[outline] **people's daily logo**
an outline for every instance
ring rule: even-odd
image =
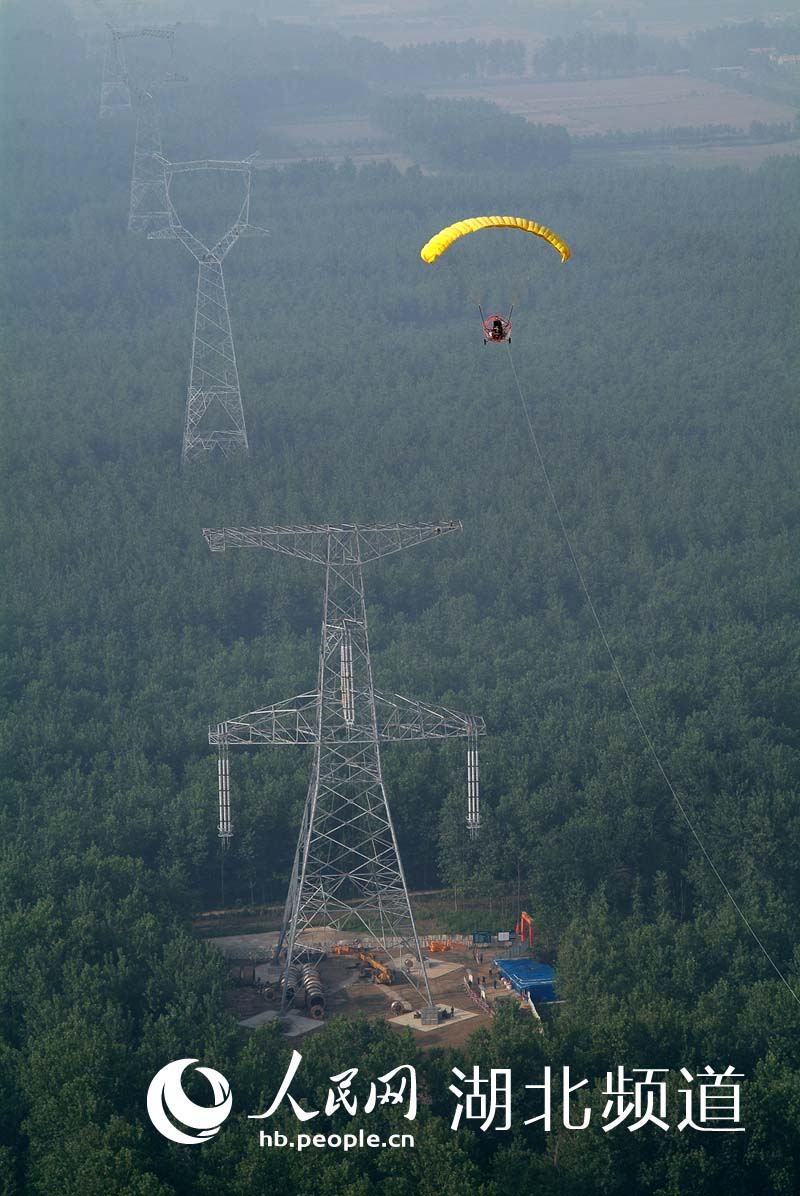
[[[649,1124],[665,1132],[674,1127],[677,1132],[742,1133],[740,1083],[745,1076],[730,1064],[723,1068],[707,1064],[701,1071],[679,1068],[686,1087],[670,1084],[670,1068],[629,1068],[619,1065],[607,1072],[603,1092],[607,1099],[602,1111],[574,1094],[590,1085],[589,1077],[577,1078],[570,1067],[544,1066],[540,1083],[525,1083],[525,1091],[538,1093],[532,1104],[540,1110],[521,1124],[540,1127],[548,1134],[561,1121],[566,1129],[581,1132],[602,1120],[602,1131],[637,1130]],[[374,1079],[360,1077],[360,1085],[352,1086],[360,1070],[354,1066],[331,1075],[326,1101],[313,1100],[307,1090],[296,1097],[290,1091],[302,1063],[302,1054],[294,1049],[285,1074],[265,1110],[248,1114],[246,1119],[268,1124],[259,1133],[259,1148],[303,1150],[325,1147],[343,1149],[415,1147],[415,1138],[397,1118],[415,1122],[418,1104],[416,1067],[403,1063]],[[197,1105],[184,1093],[182,1077],[198,1060],[187,1057],[168,1064],[153,1077],[147,1095],[147,1109],[154,1126],[166,1139],[179,1144],[196,1144],[213,1139],[232,1110],[232,1097],[228,1081],[216,1069],[195,1067],[210,1085],[213,1105]],[[476,1065],[468,1072],[452,1067],[455,1082],[447,1089],[456,1099],[450,1129],[457,1132],[467,1122],[479,1122],[479,1132],[508,1131],[512,1127],[512,1077],[510,1068],[483,1069]],[[375,1134],[363,1126],[343,1133],[339,1124],[330,1132],[329,1117],[360,1116],[375,1114]],[[280,1123],[269,1121],[285,1104],[306,1130],[293,1136],[287,1133],[286,1107]],[[524,1111],[517,1102],[513,1115],[520,1118]]]
[[[187,1068],[198,1063],[198,1059],[184,1058],[170,1063],[157,1072],[150,1083],[147,1095],[147,1110],[153,1125],[167,1139],[180,1144],[197,1144],[207,1141],[216,1135],[232,1108],[232,1097],[228,1081],[215,1069],[199,1066],[195,1070],[205,1077],[210,1084],[213,1096],[213,1104],[209,1106],[196,1104],[187,1097],[182,1087],[182,1075]],[[196,1137],[175,1126],[175,1122],[195,1131]]]

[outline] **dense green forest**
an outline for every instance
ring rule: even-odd
[[[196,266],[178,244],[131,238],[126,227],[133,126],[96,120],[99,67],[58,5],[45,25],[25,25],[20,7],[0,10],[8,69],[3,75],[3,614],[0,905],[0,1193],[71,1196],[248,1193],[285,1188],[306,1196],[531,1191],[540,1183],[559,1194],[795,1193],[800,1185],[800,1007],[754,943],[701,855],[647,751],[594,627],[532,453],[503,351],[483,349],[472,300],[515,310],[514,353],[556,495],[609,638],[668,773],[728,887],[796,993],[800,988],[800,863],[799,427],[800,162],[776,158],[754,172],[565,164],[504,170],[478,156],[458,173],[314,163],[254,172],[251,218],[272,236],[236,245],[225,265],[252,458],[239,466],[178,467]],[[462,749],[400,745],[385,754],[386,775],[409,885],[486,893],[516,885],[565,999],[541,1037],[510,1006],[460,1052],[426,1052],[380,1023],[331,1023],[305,1043],[300,1103],[323,1099],[330,1075],[357,1064],[364,1075],[415,1062],[425,1091],[413,1150],[367,1153],[260,1151],[247,1112],[266,1107],[291,1053],[274,1026],[243,1039],[225,1008],[222,958],[190,935],[190,914],[219,902],[215,759],[207,744],[207,725],[312,686],[322,597],[318,570],[271,554],[209,555],[201,528],[224,525],[461,518],[464,532],[372,566],[366,573],[376,684],[486,717],[481,761],[484,826],[477,845],[466,838]],[[231,763],[236,833],[225,874],[228,902],[282,899],[311,763],[303,749],[240,752]],[[600,1129],[605,1073],[617,1067],[734,1067],[743,1074],[743,1135]],[[548,1064],[590,1079],[591,1129],[451,1130],[450,1068],[513,1067],[516,1100]],[[236,1094],[236,1111],[219,1138],[194,1152],[162,1143],[145,1119],[144,1091],[157,1068],[186,1055],[223,1071]],[[548,248],[474,237],[432,267],[419,261],[419,245],[452,218],[484,211],[524,212],[560,231],[574,251],[565,267]],[[164,144],[222,157],[252,149],[236,122],[242,98],[235,87],[168,109]],[[196,226],[222,229],[237,212],[237,196],[212,182],[202,194],[177,194]],[[405,1129],[393,1108],[374,1118]]]
[[[417,159],[438,168],[469,170],[476,161],[482,163],[484,169],[529,170],[534,166],[545,167],[562,164],[569,160],[571,147],[569,135],[564,127],[529,123],[524,117],[503,111],[496,105],[480,99],[449,100],[445,99],[428,100],[423,95],[407,96],[382,96],[372,108],[374,119]]]

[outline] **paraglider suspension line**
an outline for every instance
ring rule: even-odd
[[[766,947],[744,913],[710,856],[663,766],[653,741],[641,717],[605,632],[562,517],[559,506],[536,435],[528,404],[519,379],[511,349],[509,345],[508,354],[520,402],[532,445],[539,464],[556,518],[590,611],[616,676],[639,728],[661,776],[702,854],[740,918],[775,972],[799,1005],[800,997],[773,959]]]

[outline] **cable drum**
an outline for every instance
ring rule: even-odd
[[[326,1002],[323,987],[318,969],[315,965],[307,964],[302,966],[302,981],[305,992],[305,1004],[310,1015],[319,1021],[324,1015]]]
[[[285,987],[286,995],[286,999],[288,1003],[293,1002],[296,992],[301,986],[301,976],[299,968],[295,965],[290,965],[285,975],[281,977],[280,986]]]

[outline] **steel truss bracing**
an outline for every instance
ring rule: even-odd
[[[249,219],[252,157],[241,161],[204,161],[172,163],[159,159],[165,171],[168,227],[148,233],[151,238],[178,238],[198,261],[195,320],[182,452],[184,465],[216,451],[227,457],[248,453],[248,443],[223,271],[224,257],[242,236],[267,235],[267,230],[251,225]],[[204,171],[217,171],[241,174],[244,185],[244,199],[236,221],[212,248],[207,247],[181,223],[171,197],[171,184],[175,175]]]
[[[317,689],[288,700],[226,721],[209,730],[209,742],[220,750],[220,835],[225,843],[231,836],[228,748],[240,745],[314,744],[313,764],[277,951],[283,963],[285,1009],[288,969],[304,959],[303,933],[324,926],[334,935],[344,929],[356,929],[394,961],[430,1009],[432,1002],[381,771],[380,743],[467,737],[472,752],[485,729],[484,720],[396,695],[384,695],[374,689],[366,617],[362,565],[371,561],[461,528],[459,522],[377,526],[228,528],[203,530],[212,552],[241,547],[266,548],[325,566],[325,591]],[[406,957],[414,959],[414,968],[408,971]]]
[[[159,112],[153,90],[132,88],[133,101],[137,114],[136,132],[131,183],[128,228],[130,232],[146,233],[167,230],[170,226]]]

